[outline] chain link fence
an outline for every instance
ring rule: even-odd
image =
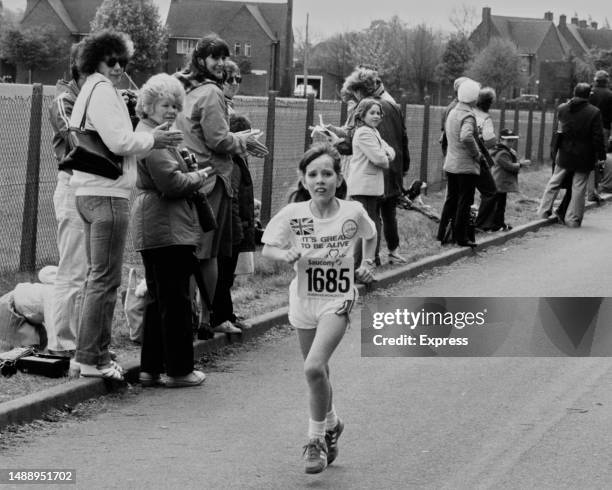
[[[55,91],[53,86],[0,84],[0,112],[3,116],[0,122],[0,196],[3,231],[0,235],[0,271],[33,271],[44,265],[57,263],[56,226],[53,203],[53,195],[56,183],[57,165],[51,144],[53,132],[49,119],[49,110]],[[340,125],[343,108],[341,102],[277,98],[272,92],[270,97],[235,97],[235,112],[248,116],[254,128],[263,129],[265,142],[273,151],[266,159],[250,158],[250,169],[253,176],[256,197],[262,201],[264,218],[273,215],[286,203],[289,192],[294,189],[297,181],[297,164],[310,140],[309,125],[318,124],[320,116],[324,123]],[[405,117],[411,161],[408,180],[419,179],[427,181],[430,189],[437,189],[444,186],[443,159],[439,144],[440,124],[443,107],[430,105],[427,99],[423,105],[411,105],[401,104]],[[503,127],[511,128],[520,133],[519,154],[540,162],[548,158],[548,143],[552,134],[553,113],[536,110],[512,110],[505,108],[491,110],[497,131]],[[138,260],[129,237],[125,260]]]

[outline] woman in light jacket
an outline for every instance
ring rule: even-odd
[[[474,201],[474,196],[477,180],[480,173],[480,163],[481,155],[475,139],[478,133],[476,119],[473,109],[476,103],[480,89],[479,83],[469,79],[461,83],[458,90],[458,103],[449,113],[445,123],[445,131],[448,141],[448,147],[443,168],[447,177],[447,192],[437,236],[438,240],[444,241],[447,227],[450,220],[453,222],[452,227],[454,241],[461,246],[476,246],[475,242],[471,240],[468,231],[470,216],[470,208]]]
[[[167,132],[161,126],[148,133],[134,133],[125,101],[114,87],[121,78],[133,50],[131,40],[124,34],[109,30],[105,30],[90,35],[82,41],[83,45],[78,64],[79,71],[87,77],[75,102],[70,122],[71,126],[78,127],[85,111],[87,100],[91,96],[87,109],[85,129],[97,131],[105,145],[115,154],[123,156],[123,174],[116,180],[75,170],[69,184],[75,191],[77,209],[84,223],[85,243],[88,272],[83,288],[81,314],[77,333],[76,362],[80,364],[81,376],[122,380],[122,368],[111,359],[109,351],[113,314],[117,298],[116,291],[121,282],[123,255],[129,220],[128,202],[136,179],[136,155],[144,154],[153,148],[179,144],[181,140],[180,132]]]
[[[162,384],[161,373],[167,373],[166,387],[194,386],[201,384],[205,377],[204,372],[194,371],[192,333],[192,318],[190,290],[190,279],[197,266],[195,251],[199,238],[199,222],[195,208],[189,198],[205,183],[209,171],[203,169],[190,172],[186,163],[175,149],[158,149],[151,152],[143,159],[139,161],[136,186],[137,192],[132,208],[131,223],[135,250],[140,252],[144,263],[148,295],[144,318],[140,381],[143,386],[153,386]],[[150,78],[140,91],[136,110],[140,120],[136,131],[151,132],[157,126],[166,122],[172,124],[183,107],[185,93],[181,83],[175,77],[165,74],[159,74]]]
[[[216,216],[218,228],[203,235],[196,251],[200,266],[203,317],[198,336],[204,339],[210,327],[209,312],[206,307],[214,298],[218,275],[217,257],[222,256],[228,257],[232,255],[232,236],[231,207],[232,189],[231,176],[234,165],[232,159],[232,155],[247,153],[247,143],[256,141],[256,136],[249,134],[234,134],[229,131],[228,105],[223,92],[224,68],[226,59],[229,55],[229,48],[226,42],[214,34],[209,34],[198,41],[192,53],[189,66],[183,71],[176,74],[186,90],[185,110],[177,117],[176,125],[184,134],[186,147],[194,154],[200,168],[211,166],[216,177],[208,180],[203,189],[206,194]]]

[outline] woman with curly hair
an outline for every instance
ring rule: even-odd
[[[78,63],[78,70],[87,77],[75,102],[70,121],[71,127],[79,127],[85,113],[85,129],[97,132],[106,146],[115,154],[123,156],[123,174],[116,179],[112,179],[74,169],[69,185],[75,189],[77,209],[84,223],[85,243],[88,271],[82,291],[82,306],[77,334],[76,362],[80,364],[81,377],[100,377],[118,381],[123,379],[121,367],[111,359],[109,349],[113,316],[117,297],[117,289],[121,282],[123,256],[129,220],[128,202],[136,179],[136,157],[153,149],[177,145],[182,139],[180,132],[166,132],[166,123],[149,132],[134,132],[127,107],[115,87],[122,77],[126,66],[133,51],[132,43],[125,34],[110,30],[105,30],[88,35],[83,41]]]
[[[184,132],[186,148],[194,154],[200,168],[211,166],[215,176],[207,181],[203,189],[215,213],[218,225],[217,229],[203,234],[196,252],[200,266],[200,270],[203,313],[198,337],[206,338],[210,329],[210,312],[205,308],[214,297],[218,276],[217,256],[232,257],[232,224],[231,211],[232,187],[231,176],[234,166],[231,156],[247,153],[247,143],[255,143],[257,135],[249,133],[236,134],[229,131],[228,105],[223,91],[223,86],[225,74],[224,69],[229,50],[227,43],[215,34],[209,34],[198,41],[191,55],[191,61],[187,68],[175,76],[183,83],[186,93],[185,110],[177,116],[176,127]],[[239,333],[242,331],[229,322],[225,322],[215,330],[227,333]]]

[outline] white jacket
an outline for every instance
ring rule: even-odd
[[[152,149],[154,142],[152,134],[143,132],[134,132],[127,107],[122,97],[113,86],[110,80],[99,73],[94,73],[87,78],[78,96],[73,109],[70,121],[71,127],[79,127],[88,97],[96,83],[102,81],[95,87],[88,106],[85,129],[97,131],[104,142],[113,153],[124,156],[123,167],[123,175],[115,180],[93,174],[78,171],[74,171],[70,183],[71,187],[75,188],[75,195],[82,196],[87,195],[121,197],[129,199],[136,180],[136,163],[138,157],[143,157]]]
[[[352,141],[353,153],[350,160],[347,180],[347,192],[349,196],[361,195],[374,196],[382,196],[384,192],[384,169],[389,167],[389,162],[395,158],[395,151],[381,137],[377,130],[364,125],[355,130]]]

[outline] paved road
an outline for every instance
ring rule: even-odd
[[[221,362],[218,370],[210,371],[204,387],[180,390],[149,389],[111,404],[110,409],[88,420],[67,422],[0,453],[0,468],[77,468],[78,488],[279,488],[327,488],[350,489],[373,488],[610,488],[612,481],[610,454],[612,431],[612,360],[605,358],[361,358],[358,314],[331,364],[339,412],[346,422],[337,462],[320,475],[303,475],[300,457],[307,421],[306,396],[296,340],[293,334],[276,338]],[[387,293],[396,296],[554,296],[585,295],[612,296],[612,261],[609,257],[612,240],[612,205],[589,213],[581,230],[552,227],[414,280],[399,284]]]

